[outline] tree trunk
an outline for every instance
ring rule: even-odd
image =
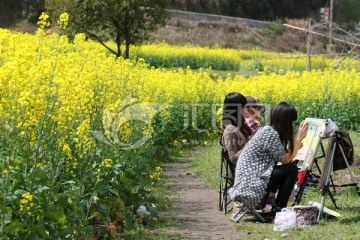
[[[117,48],[117,52],[116,56],[118,59],[121,55],[121,46],[120,37],[120,33],[118,33],[116,39]]]
[[[126,46],[125,59],[129,59],[129,52],[130,44],[128,40],[126,40],[125,43]]]

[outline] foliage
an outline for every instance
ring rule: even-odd
[[[45,0],[26,0],[24,1],[23,2],[23,8],[22,15],[31,23],[36,23],[42,11],[43,12],[45,8]]]
[[[115,54],[117,57],[121,56],[120,46],[124,41],[126,46],[124,58],[129,58],[129,48],[130,44],[138,44],[149,37],[149,32],[156,30],[160,26],[164,25],[168,17],[168,13],[165,9],[169,0],[133,0],[129,1],[121,0],[96,1],[90,0],[78,0],[74,8],[69,10],[73,29],[77,32],[82,32],[86,33],[88,37],[96,39],[111,52]],[[114,40],[117,46],[116,50],[108,47],[103,41],[109,39]]]
[[[335,1],[334,4],[334,17],[335,21],[350,23],[355,22],[359,22],[360,20],[360,2],[356,0],[344,0],[342,1]]]
[[[304,2],[300,0],[284,0],[280,1],[274,0],[257,1],[251,0],[223,0],[220,5],[224,14],[232,16],[250,18],[262,20],[273,20],[287,18],[304,18],[317,13],[320,7],[323,7],[323,0],[313,0]]]
[[[40,15],[44,10],[45,5],[44,0],[10,0],[12,1],[6,0],[0,0],[0,27],[11,26],[15,25],[17,21],[23,19],[30,23],[35,24],[37,20]]]
[[[148,194],[153,192],[162,170],[157,167],[160,160],[168,155],[170,151],[161,151],[176,145],[175,138],[194,138],[199,134],[189,126],[185,130],[183,120],[185,103],[191,109],[191,104],[196,101],[212,103],[213,99],[212,94],[202,96],[198,93],[197,86],[206,86],[206,82],[200,84],[202,76],[191,72],[169,73],[152,69],[142,61],[136,64],[107,55],[99,45],[91,41],[85,42],[85,35],[77,35],[71,44],[66,37],[55,34],[47,36],[41,28],[35,36],[1,30],[0,85],[1,95],[0,128],[3,133],[0,138],[1,147],[0,166],[1,175],[0,226],[1,239],[55,239],[90,237],[92,233],[92,226],[96,226],[100,221],[109,224],[117,224],[116,232],[121,233],[124,228],[131,228],[138,220],[135,214],[138,205],[151,203]],[[199,127],[210,125],[212,121],[199,113]],[[168,92],[166,84],[178,78],[178,87]],[[41,21],[41,26],[46,27],[47,21]],[[179,96],[175,91],[185,91]],[[147,140],[134,146],[141,139]],[[192,84],[187,83],[190,77]],[[202,136],[207,137],[208,131]],[[190,94],[186,99],[186,92]]]
[[[269,26],[266,30],[266,34],[270,36],[269,37],[273,38],[278,35],[282,35],[285,29],[284,28],[284,27],[281,22],[277,21],[272,21]]]
[[[76,8],[75,7],[76,1],[71,1],[53,0],[45,0],[45,7],[46,11],[52,19],[54,19],[53,23],[57,19],[59,19],[60,15],[65,12],[66,12],[70,9]]]
[[[185,11],[198,12],[202,12],[214,14],[219,14],[221,13],[219,7],[221,0],[171,0],[171,5],[170,5],[172,9],[177,9]]]

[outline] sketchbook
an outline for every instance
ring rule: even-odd
[[[329,215],[336,217],[341,217],[341,214],[335,211],[324,206],[323,208],[323,212]],[[317,202],[309,202],[309,205],[314,206],[316,206],[321,212],[321,204]]]

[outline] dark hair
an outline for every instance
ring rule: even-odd
[[[290,151],[292,152],[294,148],[294,138],[293,134],[294,134],[293,122],[297,120],[297,112],[294,106],[285,102],[280,102],[271,112],[268,120],[268,124],[271,126],[279,133],[281,142],[284,144],[285,148],[289,147]]]
[[[247,102],[246,98],[241,94],[237,92],[231,92],[226,95],[224,101],[222,117],[222,129],[224,130],[227,125],[233,125],[243,131],[247,137],[251,135],[251,131],[249,127],[245,124],[245,121],[242,115],[242,107],[246,107],[245,106]]]

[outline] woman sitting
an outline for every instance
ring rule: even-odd
[[[278,192],[275,201],[276,206],[283,208],[287,206],[288,199],[291,193],[297,178],[297,166],[291,163],[301,145],[302,138],[305,138],[308,128],[308,122],[302,121],[294,138],[293,135],[294,129],[294,123],[297,119],[297,112],[293,106],[284,102],[280,102],[271,112],[268,121],[268,125],[261,128],[256,133],[246,145],[242,151],[237,162],[235,174],[235,182],[233,188],[230,189],[230,197],[234,200],[240,200],[246,204],[248,208],[254,208],[259,206],[266,192]],[[277,165],[278,160],[283,164]]]
[[[236,92],[232,92],[227,94],[224,100],[223,108],[222,123],[222,129],[223,131],[219,141],[224,150],[227,154],[228,159],[231,163],[232,169],[236,169],[235,168],[236,163],[243,148],[248,141],[252,133],[250,128],[245,124],[245,117],[247,114],[245,106],[247,102],[246,98],[241,94]]]

